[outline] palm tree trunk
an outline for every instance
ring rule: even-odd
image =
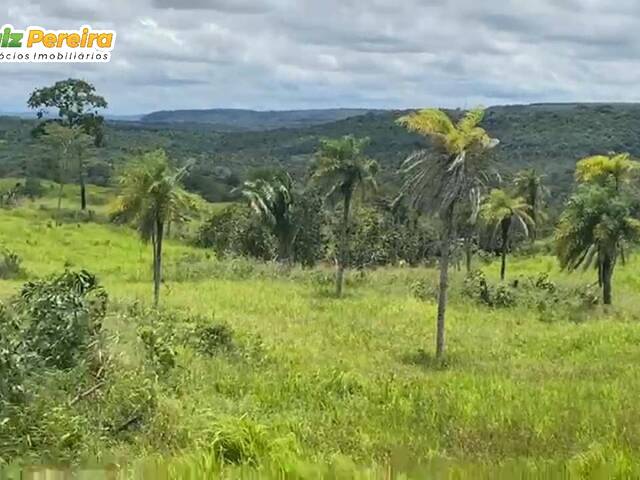
[[[340,251],[338,257],[338,266],[336,278],[336,293],[337,297],[341,297],[343,292],[344,282],[344,274],[346,266],[348,262],[348,229],[349,217],[351,202],[351,195],[347,194],[344,198],[344,204],[341,235],[340,246]]]
[[[509,218],[504,219],[501,226],[502,230],[502,241],[501,262],[501,266],[500,277],[501,281],[505,281],[506,269],[506,257],[508,252],[509,240],[509,232],[511,225],[512,217],[507,217]]]
[[[612,260],[607,256],[602,263],[602,277],[603,299],[603,303],[606,305],[612,305],[612,288],[613,264]]]
[[[154,245],[154,304],[156,307],[159,305],[160,291],[162,276],[162,250],[163,242],[164,226],[161,221],[157,221],[156,226],[156,233]]]
[[[59,187],[58,196],[57,209],[58,213],[59,213],[61,209],[64,186],[64,183],[60,183]]]
[[[444,357],[445,349],[445,321],[447,301],[448,285],[448,274],[451,245],[454,236],[453,211],[453,205],[447,211],[446,218],[444,218],[445,224],[440,255],[440,273],[437,317],[436,334],[436,357],[439,361]]]
[[[471,272],[472,262],[472,242],[470,237],[466,237],[465,240],[465,250],[466,268],[466,272],[469,273]]]
[[[87,202],[86,187],[84,175],[82,172],[80,175],[80,189],[81,205],[81,209],[82,211],[86,211],[87,206]]]

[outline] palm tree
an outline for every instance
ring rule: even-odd
[[[501,244],[501,264],[500,277],[503,282],[505,280],[506,266],[506,257],[509,250],[510,242],[510,234],[514,223],[520,226],[524,232],[525,236],[529,236],[531,229],[535,226],[535,222],[530,214],[531,208],[522,197],[513,196],[500,189],[493,189],[490,194],[481,207],[480,212],[480,216],[486,224],[494,229],[493,239],[500,230]]]
[[[414,207],[438,212],[443,225],[442,242],[440,257],[440,273],[437,324],[436,349],[436,356],[439,360],[444,356],[445,340],[445,317],[447,300],[449,259],[451,247],[455,240],[455,229],[456,209],[460,203],[468,201],[471,206],[471,221],[475,221],[479,207],[482,190],[489,174],[487,156],[483,153],[499,144],[498,140],[492,138],[479,126],[484,116],[484,110],[480,108],[468,112],[455,124],[446,113],[436,109],[426,109],[401,118],[397,121],[411,131],[420,134],[430,139],[436,144],[437,152],[422,150],[410,156],[404,163],[401,171],[407,177],[401,192],[408,195]]]
[[[575,270],[581,266],[586,269],[595,264],[598,274],[598,281],[602,288],[604,305],[612,304],[612,277],[619,257],[624,262],[624,246],[628,243],[637,243],[640,238],[640,221],[632,218],[630,202],[622,196],[616,195],[613,186],[605,187],[597,185],[582,185],[569,201],[566,209],[562,215],[556,233],[556,243],[557,253],[562,267],[570,271]]]
[[[359,191],[364,196],[369,190],[378,188],[374,179],[378,169],[377,162],[366,157],[362,151],[370,140],[366,139],[358,139],[351,135],[339,139],[325,140],[321,142],[311,177],[312,182],[318,184],[326,193],[328,200],[342,199],[343,208],[336,280],[336,293],[338,297],[342,296],[344,281],[344,272],[349,260],[348,243],[348,233],[350,212],[354,195]]]
[[[531,238],[535,241],[537,234],[538,226],[544,218],[542,210],[544,198],[549,195],[549,190],[544,184],[545,175],[539,174],[537,170],[533,168],[528,168],[517,173],[514,179],[515,192],[519,196],[524,198],[530,208],[530,212],[533,223],[530,233]]]
[[[113,221],[130,222],[135,225],[143,242],[152,244],[153,264],[154,304],[158,306],[162,277],[163,240],[165,235],[165,227],[170,220],[185,220],[194,208],[193,198],[182,189],[181,180],[186,172],[186,167],[176,172],[171,168],[166,153],[161,149],[142,155],[126,170],[120,179],[121,192],[118,198],[113,215]]]
[[[278,241],[278,261],[282,263],[290,263],[292,259],[292,250],[299,228],[296,220],[295,201],[292,177],[287,173],[275,174],[268,180],[260,178],[254,181],[246,181],[242,190],[243,195],[248,201],[250,206],[260,217],[265,224],[269,226]]]
[[[585,158],[577,163],[576,172],[576,180],[580,183],[585,183],[596,184],[604,186],[608,183],[612,183],[616,193],[620,191],[621,186],[630,178],[632,172],[638,168],[639,164],[631,159],[628,153],[609,155],[599,155]]]

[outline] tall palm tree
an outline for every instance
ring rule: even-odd
[[[292,177],[287,173],[280,173],[267,180],[260,178],[254,181],[245,182],[241,192],[248,201],[250,206],[260,217],[265,224],[269,226],[278,241],[278,261],[282,263],[290,263],[292,259],[293,244],[299,231],[299,225],[296,220],[294,187]]]
[[[141,155],[124,173],[120,179],[121,192],[117,200],[112,219],[119,222],[130,222],[135,225],[143,242],[152,244],[154,296],[154,304],[158,306],[162,277],[162,266],[163,244],[167,222],[186,219],[195,206],[192,197],[182,189],[181,180],[186,172],[186,168],[176,171],[171,168],[166,153],[161,149]]]
[[[498,140],[491,138],[484,129],[479,126],[484,116],[484,110],[480,108],[467,112],[458,122],[454,122],[446,113],[437,109],[426,109],[400,118],[397,122],[411,131],[420,134],[432,140],[438,149],[435,153],[429,150],[420,151],[410,156],[404,163],[401,171],[407,177],[401,192],[408,195],[414,207],[438,212],[443,225],[440,259],[440,272],[436,344],[436,356],[439,360],[444,356],[445,342],[445,320],[448,285],[448,272],[451,248],[455,238],[456,208],[463,202],[468,202],[471,206],[471,220],[475,221],[480,204],[481,194],[489,174],[487,156],[483,153],[499,144]]]
[[[515,192],[519,196],[524,198],[530,208],[530,215],[534,223],[530,231],[531,238],[535,241],[537,234],[538,226],[544,218],[542,209],[544,198],[549,195],[549,190],[544,184],[545,175],[540,175],[535,168],[528,168],[517,173],[514,179]]]
[[[636,161],[632,160],[628,153],[608,155],[599,155],[585,158],[578,162],[576,168],[576,180],[580,183],[585,183],[596,184],[604,186],[609,182],[613,184],[615,191],[619,192],[624,182],[628,181],[633,171],[637,170],[639,165]]]
[[[336,279],[336,293],[339,298],[342,294],[344,283],[344,272],[349,261],[348,242],[348,233],[350,213],[354,195],[359,192],[364,196],[369,190],[378,188],[374,179],[378,169],[377,162],[366,157],[363,151],[370,140],[366,139],[358,139],[351,135],[339,139],[327,140],[322,141],[316,156],[316,162],[313,168],[311,181],[325,191],[329,200],[342,200],[343,206],[340,241]]]
[[[506,271],[506,257],[509,250],[511,237],[510,236],[513,225],[515,224],[521,227],[526,237],[529,236],[531,231],[535,225],[535,222],[530,214],[531,208],[525,200],[521,197],[512,196],[503,190],[499,189],[493,189],[490,194],[481,207],[480,211],[480,215],[482,219],[486,224],[494,229],[493,239],[500,231],[501,245],[501,263],[500,278],[504,282]]]
[[[614,194],[613,187],[604,187],[597,185],[582,185],[569,201],[566,209],[562,215],[556,233],[556,247],[561,266],[571,272],[582,266],[586,269],[595,264],[598,274],[598,279],[602,289],[604,305],[612,304],[612,279],[615,267],[619,258],[624,261],[624,245],[630,243],[637,243],[640,238],[640,221],[632,217],[630,202],[622,196]]]

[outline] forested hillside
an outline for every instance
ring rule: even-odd
[[[107,126],[105,146],[96,151],[97,162],[89,170],[92,183],[106,184],[130,154],[160,147],[165,148],[176,161],[183,162],[191,158],[195,163],[186,185],[212,201],[228,200],[231,189],[252,169],[269,166],[284,166],[296,177],[304,176],[320,139],[352,134],[358,137],[371,137],[366,153],[380,162],[383,182],[389,189],[398,184],[395,173],[404,158],[425,141],[396,125],[394,121],[402,112],[371,113],[331,123],[304,128],[241,132],[219,132],[209,125],[183,124],[157,124],[113,122]],[[560,200],[569,189],[576,161],[590,154],[626,151],[640,156],[640,104],[550,104],[542,105],[493,107],[488,110],[483,126],[502,142],[494,154],[502,172],[515,171],[532,164],[547,175],[546,181],[554,193],[553,198]],[[50,173],[47,163],[47,154],[33,142],[30,133],[36,122],[12,118],[0,118],[0,176],[32,175],[47,177]]]
[[[258,131],[282,128],[299,128],[342,120],[352,117],[365,114],[374,111],[366,109],[331,109],[280,111],[262,111],[235,109],[210,109],[206,110],[182,110],[153,112],[142,117],[142,123],[170,123],[205,124],[219,131]]]

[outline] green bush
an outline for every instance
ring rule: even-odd
[[[22,265],[22,258],[16,253],[7,249],[3,249],[0,253],[1,256],[0,261],[0,279],[8,280],[11,279],[20,279],[26,277],[26,272]]]
[[[72,368],[91,345],[98,340],[106,310],[108,297],[106,293],[98,283],[96,277],[86,271],[74,272],[68,271],[61,275],[42,280],[27,283],[22,289],[16,308],[26,326],[24,337],[28,349],[35,353],[46,366],[63,369]]]
[[[275,239],[266,226],[265,227],[246,205],[235,204],[213,214],[200,229],[197,240],[199,246],[213,249],[219,257],[228,256],[245,256],[265,260],[273,260],[276,256],[276,243]]]

